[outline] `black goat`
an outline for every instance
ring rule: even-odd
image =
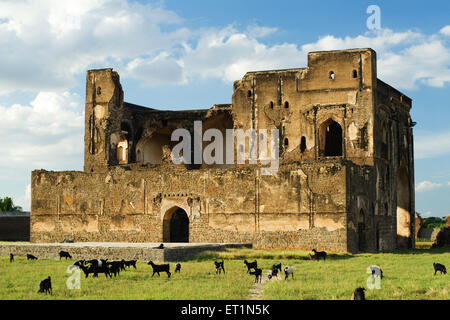
[[[365,300],[365,292],[364,294],[365,288],[359,287],[357,288],[356,288],[352,295],[351,301],[352,300]]]
[[[250,262],[250,263],[246,260],[244,260],[244,264],[246,265],[248,269],[247,273],[249,273],[252,268],[255,270],[257,269],[257,261],[255,260],[254,262]]]
[[[214,262],[216,269],[216,274],[220,274],[222,270],[223,271],[225,275],[224,262],[223,258],[221,262],[214,261]]]
[[[255,271],[249,271],[250,276],[251,275],[255,275],[255,283],[257,283],[259,278],[259,282],[261,283],[262,273],[262,269],[256,268]]]
[[[104,260],[105,259],[92,259],[94,260],[89,260],[85,262],[88,264],[90,264],[95,267],[101,267],[105,264],[106,264],[108,259]]]
[[[277,265],[274,264],[272,267],[272,273],[270,275],[269,279],[271,279],[273,277],[277,277],[278,279],[278,272],[282,270],[281,267],[281,263],[280,263]]]
[[[65,237],[63,241],[61,242],[64,243],[74,243],[74,241],[69,239]]]
[[[310,258],[311,256],[313,260],[320,260],[320,258],[323,258],[321,259],[326,260],[326,255],[328,254],[324,251],[316,251],[316,249],[313,249],[314,254],[312,257],[310,254]]]
[[[435,271],[434,275],[436,275],[437,271],[440,271],[441,273],[441,275],[447,273],[446,268],[444,265],[437,263],[433,263],[433,266]]]
[[[100,273],[104,273],[106,278],[109,276],[111,278],[110,268],[108,267],[106,263],[103,263],[100,265],[91,264],[88,266],[83,265],[79,266],[83,271],[85,274],[86,279],[90,273],[91,274],[92,273],[94,277],[98,277],[99,272]]]
[[[70,252],[63,251],[61,251],[60,250],[59,255],[61,261],[61,258],[65,258],[67,261],[67,258],[72,259],[72,256],[68,253]]]
[[[40,288],[38,292],[39,293],[48,293],[52,294],[52,287],[51,282],[51,278],[49,275],[49,277],[45,279],[40,282]]]
[[[157,248],[158,249],[164,249],[164,246],[162,242]]]
[[[160,277],[160,272],[166,272],[169,278],[170,278],[171,274],[169,270],[170,270],[170,265],[168,264],[158,265],[154,264],[151,260],[150,262],[149,260],[148,265],[151,265],[153,269],[153,271],[152,278],[156,272]]]
[[[133,268],[136,269],[136,262],[137,262],[136,260],[132,260],[128,261],[122,260],[122,261],[124,265],[125,266],[129,268],[131,266],[135,267]]]
[[[38,258],[31,254],[27,254],[27,260],[37,260]]]
[[[177,273],[179,273],[181,269],[181,264],[179,263],[176,264],[175,273],[179,272]]]
[[[10,254],[10,262],[11,264],[14,260],[14,256],[11,252]]]
[[[73,265],[77,266],[79,267],[84,266],[86,265],[86,261],[84,260],[80,260],[76,261]]]
[[[111,261],[113,262],[108,262],[106,263],[106,267],[109,268],[110,278],[114,273],[114,277],[115,277],[120,274],[120,270],[123,269],[124,271],[124,266],[122,261]]]

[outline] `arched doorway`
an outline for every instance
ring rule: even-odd
[[[343,142],[342,133],[342,129],[339,123],[329,118],[328,120],[321,124],[319,132],[320,136],[319,135],[320,156],[331,157],[338,156],[342,156],[342,140]]]
[[[178,207],[174,207],[166,212],[163,222],[163,242],[189,242],[189,219],[186,213],[183,209]]]
[[[400,166],[398,170],[397,181],[397,247],[402,248],[408,248],[412,246],[411,232],[410,195],[410,191],[409,178],[405,163],[402,161]]]

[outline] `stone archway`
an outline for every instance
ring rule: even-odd
[[[397,247],[402,248],[408,248],[412,247],[411,222],[411,212],[410,189],[409,176],[404,161],[402,161],[400,166],[398,170],[397,181]]]
[[[321,124],[319,130],[319,156],[330,157],[342,156],[343,150],[343,133],[342,128],[340,124],[330,118],[326,121]]]
[[[163,223],[163,242],[189,242],[189,219],[187,213],[182,208],[178,207],[173,207],[166,212],[164,216]]]

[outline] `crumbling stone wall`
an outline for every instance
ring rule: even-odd
[[[86,91],[85,155],[84,172],[49,172],[42,170],[32,172],[31,241],[55,242],[66,236],[81,241],[170,241],[170,222],[173,216],[186,216],[189,222],[188,233],[190,242],[225,242],[252,243],[256,246],[272,248],[279,247],[314,248],[335,251],[387,251],[399,246],[413,247],[414,213],[414,175],[412,123],[410,116],[411,100],[376,77],[376,53],[369,48],[308,53],[308,67],[295,69],[249,72],[233,85],[232,104],[216,105],[209,109],[184,111],[161,111],[124,102],[124,96],[118,74],[111,69],[91,70],[87,72]],[[260,175],[260,163],[226,164],[187,164],[176,166],[170,162],[170,152],[177,142],[171,141],[171,133],[178,128],[187,129],[192,135],[215,127],[226,138],[227,129],[279,130],[280,169],[273,175]],[[251,149],[248,140],[241,145],[234,145],[235,161],[237,148]],[[194,126],[194,121],[202,121],[201,131]]]

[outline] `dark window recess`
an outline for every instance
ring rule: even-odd
[[[289,144],[289,142],[288,138],[285,138],[284,141],[284,145],[286,148]]]
[[[101,87],[97,87],[97,95],[101,95],[102,91]]]
[[[274,102],[272,101],[271,100],[269,106],[272,110],[274,107]]]
[[[305,136],[302,136],[301,138],[300,149],[301,153],[304,153],[306,149],[306,140]]]
[[[334,80],[335,79],[335,75],[334,71],[330,71],[329,75],[329,79]]]
[[[251,98],[252,96],[252,92],[250,89],[248,92],[248,98]]]
[[[357,70],[353,70],[353,74],[352,72],[353,78],[357,78],[358,77],[358,73]]]
[[[287,110],[289,107],[289,103],[287,100],[284,105],[284,106]]]
[[[320,155],[325,156],[342,156],[342,141],[343,143],[342,134],[342,129],[340,125],[336,122],[330,119],[322,124],[320,128],[320,145],[321,143],[320,151]]]

